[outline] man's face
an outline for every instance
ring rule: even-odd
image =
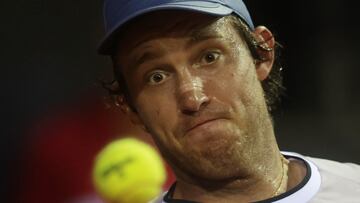
[[[135,114],[153,137],[162,153],[172,166],[178,175],[182,173],[210,179],[221,179],[239,174],[245,175],[260,166],[255,164],[260,157],[266,154],[269,137],[266,132],[271,126],[262,90],[253,60],[246,44],[230,23],[224,18],[216,18],[200,14],[181,12],[158,12],[138,20],[127,27],[127,32],[121,38],[119,42],[120,47],[115,62],[122,70],[133,105],[136,110]]]

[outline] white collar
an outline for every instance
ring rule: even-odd
[[[317,167],[310,161],[306,159],[301,155],[296,153],[283,151],[281,153],[288,159],[296,159],[303,162],[307,169],[306,175],[302,182],[292,189],[278,196],[269,199],[256,202],[257,203],[305,203],[311,200],[315,196],[319,189],[321,184],[321,177]],[[173,199],[169,198],[169,192],[173,192],[171,188],[169,191],[164,193],[164,197],[161,203],[191,203],[192,201]]]
[[[276,197],[264,201],[264,202],[283,203],[305,203],[311,200],[316,194],[319,191],[321,183],[321,178],[320,174],[316,165],[301,155],[296,153],[290,152],[283,152],[285,151],[281,152],[285,157],[289,159],[290,158],[297,159],[301,161],[303,161],[307,168],[307,172],[305,177],[301,183],[294,188]]]

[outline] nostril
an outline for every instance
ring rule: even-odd
[[[199,105],[199,110],[204,107],[209,103],[209,96],[208,98],[205,94],[201,94],[201,98],[200,96],[199,101],[200,107]]]
[[[209,98],[201,91],[189,91],[185,93],[184,93],[181,100],[181,109],[184,114],[192,114],[199,111],[206,106],[209,102]]]
[[[202,107],[206,106],[206,105],[209,100],[209,99],[204,92],[203,82],[201,78],[193,75],[187,70],[189,69],[184,69],[184,71],[179,74],[179,79],[178,92],[180,108],[183,113],[188,114],[194,114],[194,113],[199,111]]]

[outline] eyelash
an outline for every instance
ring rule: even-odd
[[[169,74],[163,71],[159,70],[156,70],[151,72],[147,75],[146,80],[146,82],[151,85],[157,85],[163,83],[167,78],[168,76],[169,78]],[[151,80],[154,78],[151,78],[157,74],[162,76],[162,80],[158,82],[154,81]]]
[[[205,62],[207,66],[208,65],[215,63],[218,60],[221,55],[219,51],[205,51],[204,53],[203,51],[203,55],[202,53],[199,62],[200,60],[200,64],[204,58],[206,60],[205,56],[206,57],[210,55],[209,54],[215,55],[214,59],[212,60],[214,61],[209,62]]]
[[[221,55],[220,51],[214,50],[209,50],[201,52],[201,54],[198,61],[199,65],[206,65],[204,66],[210,65],[217,62],[221,56]],[[154,85],[158,85],[163,83],[169,77],[169,73],[166,72],[161,70],[153,70],[155,71],[151,71],[148,75],[147,73],[146,80],[145,78],[147,84]],[[209,54],[215,55],[213,61],[209,62],[204,62],[206,64],[203,64],[203,59],[204,60],[206,60],[206,57],[210,55]],[[162,76],[162,77],[161,81],[157,82],[152,80],[153,79],[152,77],[156,75],[157,74],[158,74]]]

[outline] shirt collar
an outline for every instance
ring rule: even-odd
[[[307,202],[315,196],[318,191],[320,187],[321,181],[321,177],[317,167],[311,161],[307,160],[301,155],[296,153],[283,151],[282,153],[286,159],[295,159],[299,161],[303,162],[306,167],[307,172],[303,180],[297,186],[286,192],[272,198],[255,202],[258,203],[302,203]],[[176,181],[170,188],[168,192],[165,193],[162,203],[198,203],[193,201],[178,199],[173,199],[173,195],[176,185]]]

